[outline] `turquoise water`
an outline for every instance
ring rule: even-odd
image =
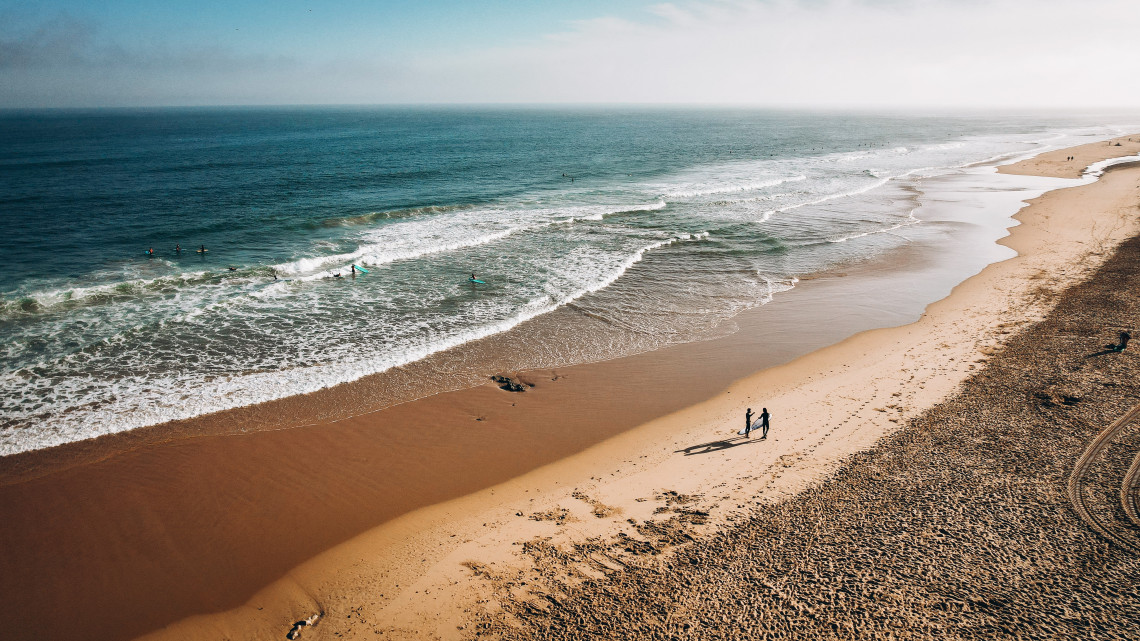
[[[9,454],[315,390],[399,366],[566,308],[597,321],[586,338],[569,326],[552,331],[534,353],[577,363],[699,338],[741,310],[768,302],[809,274],[887,254],[909,242],[917,183],[968,164],[999,160],[1121,133],[1110,118],[1089,116],[936,116],[806,113],[720,109],[495,108],[243,109],[0,113],[0,361],[0,454]],[[352,277],[353,263],[370,271]]]

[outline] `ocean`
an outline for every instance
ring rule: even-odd
[[[595,361],[716,336],[740,311],[769,303],[808,276],[891,255],[926,233],[914,214],[925,181],[977,164],[991,164],[1126,133],[1113,116],[1069,114],[934,114],[806,112],[719,108],[502,107],[245,108],[0,112],[0,456],[306,393],[400,367],[520,326],[547,323],[516,360],[523,367]],[[439,389],[487,374],[476,357],[440,373]]]

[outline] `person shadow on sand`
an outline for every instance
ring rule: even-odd
[[[680,450],[676,450],[675,453],[684,453],[685,456],[708,453],[725,450],[734,447],[758,441],[754,441],[744,438],[735,437],[731,438],[690,446]]]

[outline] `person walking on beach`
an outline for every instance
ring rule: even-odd
[[[751,408],[747,408],[746,415],[746,426],[744,430],[744,435],[750,439],[751,424],[752,426],[751,418],[753,415]]]
[[[762,440],[767,438],[769,427],[769,423],[770,415],[767,408],[762,408],[762,412],[759,417],[761,422],[762,434],[761,438]]]

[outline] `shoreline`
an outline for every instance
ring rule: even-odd
[[[633,550],[618,538],[578,547],[531,541],[525,553],[538,573],[491,580],[491,600],[503,609],[474,616],[473,636],[515,640],[609,638],[618,630],[623,638],[737,639],[742,638],[838,639],[925,638],[1135,639],[1140,618],[1135,582],[1140,540],[1140,519],[1120,503],[1126,492],[1137,498],[1133,475],[1140,463],[1140,360],[1134,350],[1110,351],[1100,339],[1120,327],[1134,327],[1140,305],[1129,293],[1140,287],[1140,235],[1116,247],[1108,261],[1086,279],[1066,289],[1045,318],[1016,333],[986,367],[964,381],[954,394],[871,447],[847,458],[837,472],[788,500],[747,508],[713,535],[684,540],[701,516],[690,501],[673,500],[673,529],[639,527],[642,545]],[[618,556],[626,567],[594,574],[592,561],[601,553]],[[529,599],[513,597],[525,587]]]
[[[279,398],[127,430],[106,433],[93,437],[0,456],[0,486],[21,482],[71,466],[100,460],[131,450],[196,437],[293,428],[354,418],[439,394],[479,386],[485,377],[468,377],[462,381],[450,381],[440,389],[429,384],[431,375],[450,366],[449,354],[470,348],[492,361],[488,371],[503,373],[552,368],[545,366],[518,368],[505,359],[495,357],[496,352],[510,351],[526,340],[542,340],[541,330],[533,336],[512,341],[504,338],[529,325],[527,320],[517,328],[432,354],[424,359],[312,392]],[[1008,165],[992,165],[992,159],[969,165],[964,168],[996,167],[999,174],[1072,178],[1081,178],[1082,159],[1065,163],[1050,162],[1044,171],[1007,171]],[[409,379],[425,386],[424,392],[411,396],[386,394],[385,387],[400,379]],[[841,265],[817,274],[799,275],[798,282],[847,276],[867,265],[845,267]],[[639,351],[614,357],[558,365],[563,368],[599,363],[647,353]],[[1016,164],[1035,163],[1052,151],[1039,154]],[[951,171],[932,180],[943,180],[955,174]],[[672,345],[667,344],[648,351],[668,350]],[[826,345],[835,341],[823,341],[810,349]],[[1092,148],[1109,140],[1081,146]],[[423,368],[432,372],[419,371],[424,362],[432,363]],[[690,342],[698,342],[710,339],[695,337]],[[880,326],[888,326],[891,320],[882,320]],[[564,314],[566,310],[556,310],[550,314]],[[762,364],[758,369],[783,361]],[[733,318],[723,324],[733,325]],[[1054,187],[1040,187],[1043,191]]]
[[[711,434],[709,425],[724,426],[739,422],[737,415],[743,413],[742,396],[760,399],[758,390],[766,390],[766,398],[785,398],[782,407],[817,407],[815,417],[821,426],[860,424],[859,429],[837,427],[821,432],[822,427],[797,433],[798,441],[779,433],[781,426],[806,419],[788,410],[774,413],[772,444],[782,443],[781,446],[819,439],[806,459],[795,450],[763,456],[780,458],[801,455],[801,460],[786,467],[793,472],[786,473],[775,484],[784,496],[826,474],[844,454],[869,445],[898,424],[889,419],[904,420],[949,393],[974,365],[965,357],[976,349],[991,349],[1000,342],[1004,328],[992,324],[998,321],[976,316],[968,320],[988,327],[989,335],[984,343],[976,346],[969,338],[960,338],[949,348],[930,345],[928,349],[943,355],[953,353],[954,366],[924,368],[918,361],[922,359],[902,351],[895,355],[902,363],[898,372],[918,372],[927,377],[920,392],[912,389],[904,397],[904,412],[885,412],[869,399],[853,412],[845,402],[820,391],[824,385],[834,385],[832,373],[840,369],[839,378],[858,379],[854,372],[862,369],[868,379],[877,380],[867,356],[881,346],[914,340],[925,331],[927,344],[939,331],[955,329],[961,337],[964,328],[929,327],[934,321],[928,319],[962,313],[962,301],[971,298],[995,298],[994,282],[978,285],[979,280],[1003,280],[993,276],[996,266],[1023,261],[1026,253],[1032,258],[1034,249],[1048,247],[1053,235],[1024,221],[1006,242],[1024,256],[992,266],[955,288],[951,296],[929,306],[919,322],[907,326],[864,332],[831,347],[757,373],[747,366],[740,379],[721,395],[722,389],[709,385],[685,390],[673,401],[680,406],[669,415],[633,429],[607,433],[605,429],[636,420],[636,415],[646,409],[635,402],[618,402],[615,411],[626,413],[620,416],[607,416],[601,422],[587,407],[575,418],[582,425],[606,422],[607,425],[587,433],[566,434],[563,441],[551,445],[551,435],[535,429],[521,435],[537,460],[548,462],[541,468],[521,475],[510,472],[512,464],[506,452],[497,458],[492,456],[481,465],[508,470],[498,476],[490,469],[477,481],[492,487],[457,499],[447,496],[447,492],[408,497],[429,505],[370,530],[367,521],[374,515],[329,527],[330,523],[305,524],[306,517],[319,516],[319,510],[297,513],[292,525],[301,530],[324,529],[315,550],[293,549],[288,552],[308,561],[288,572],[288,578],[264,589],[245,605],[222,615],[195,617],[161,630],[156,635],[169,634],[179,638],[194,637],[200,629],[225,630],[239,636],[276,638],[283,619],[295,621],[315,613],[311,611],[315,594],[319,611],[333,612],[333,603],[342,602],[344,594],[357,594],[364,602],[377,602],[360,586],[406,585],[408,580],[396,577],[417,577],[415,587],[446,595],[443,585],[453,590],[472,588],[469,568],[460,564],[479,555],[502,558],[505,565],[513,542],[525,538],[525,531],[561,536],[557,517],[553,521],[517,517],[511,507],[531,504],[531,497],[541,494],[534,502],[536,509],[568,509],[568,512],[584,512],[572,528],[583,533],[603,533],[622,527],[625,519],[636,517],[641,522],[652,520],[652,511],[667,500],[650,498],[659,490],[673,490],[681,494],[707,493],[696,491],[711,483],[710,478],[738,478],[745,450],[758,448],[754,443],[745,449],[735,445],[708,450],[724,452],[725,462],[704,464],[698,475],[684,481],[678,475],[676,460],[689,461],[699,457],[677,457],[673,445],[683,448],[703,443],[697,436]],[[121,467],[124,458],[133,458],[134,481],[154,473],[155,477],[172,470],[171,464],[208,460],[192,452],[206,441],[224,438],[232,460],[219,462],[215,471],[204,475],[201,469],[186,469],[183,489],[193,486],[208,495],[215,483],[243,496],[242,484],[220,476],[220,471],[248,466],[265,474],[265,469],[312,480],[330,473],[328,466],[340,463],[336,457],[306,461],[307,452],[295,446],[321,440],[325,450],[350,460],[353,457],[366,458],[377,451],[376,437],[383,437],[387,442],[379,447],[414,448],[419,437],[422,443],[437,444],[440,439],[455,440],[447,446],[453,461],[461,461],[468,452],[491,438],[517,440],[521,436],[504,427],[490,437],[485,431],[478,439],[464,434],[470,427],[452,428],[445,435],[410,436],[366,430],[369,415],[342,420],[334,426],[301,427],[277,432],[230,434],[228,437],[205,436],[162,443],[146,443],[114,454],[117,460],[113,466],[100,456],[99,464],[64,457],[65,465],[45,473],[57,481],[51,491],[57,492],[68,486],[59,484],[58,477],[71,477],[77,483],[91,481],[75,471],[103,465],[104,467]],[[483,423],[490,428],[500,423],[490,413],[505,416],[511,412],[511,403],[539,404],[543,385],[517,398],[488,385],[461,393],[447,393],[385,410],[388,415],[405,413],[404,421],[419,425],[447,424],[462,419],[468,425]],[[395,588],[382,589],[384,604],[372,606],[369,613],[392,623],[390,629],[417,629],[424,621],[433,620],[440,631],[449,626],[444,624],[463,617],[454,609],[443,617],[424,611],[429,607],[404,586],[395,597],[391,595]],[[708,354],[709,343],[691,343],[629,358],[642,363],[657,358],[677,362],[676,352],[707,353],[689,367],[720,368],[720,363]],[[295,493],[277,505],[264,506],[264,520],[246,520],[242,525],[254,531],[273,531],[276,523],[267,517],[291,504],[303,505],[322,496],[320,492],[304,493],[313,488],[291,488]],[[582,368],[608,368],[614,375],[599,384],[634,380],[641,374],[627,364],[622,369],[625,359],[565,368],[581,371]],[[579,398],[610,391],[605,388],[591,388],[589,377],[572,376],[564,380],[550,380],[550,387],[576,387]],[[1096,237],[1098,231],[1082,228],[1080,221],[1071,221],[1071,237],[1081,236],[1110,245],[1128,231],[1123,226],[1114,229],[1102,240]],[[742,317],[736,340],[750,339],[763,344],[761,339],[771,340],[772,336],[757,336],[758,323]],[[602,478],[600,470],[612,470],[613,481],[594,483],[580,493],[594,503],[572,497],[570,485],[585,485],[584,478]],[[805,283],[799,297],[811,298],[838,279],[820,278]],[[1084,272],[1079,269],[1038,279],[1045,284],[1060,288]],[[471,521],[491,511],[501,524],[496,534],[483,534],[482,526]],[[1025,292],[1027,278],[1007,275],[1004,285],[1014,299]],[[755,483],[742,481],[734,496],[762,495],[769,501],[775,494],[756,491]],[[348,469],[347,478],[337,478],[338,490],[351,483],[375,484],[375,479],[352,476],[358,468]],[[866,380],[845,380],[832,389],[850,389],[856,399],[860,390],[866,390]],[[354,502],[376,496],[365,492],[341,498],[345,504],[338,507],[350,513]],[[697,487],[651,488],[671,476]],[[1067,200],[1052,195],[1074,190],[1094,188],[1101,183],[1051,192],[1037,202]],[[1066,248],[1057,248],[1053,255],[1040,258],[1042,271],[1064,257],[1058,255]],[[623,509],[620,516],[598,518],[591,513],[605,510],[597,505]],[[904,389],[910,381],[879,378],[884,388]],[[47,476],[29,475],[14,483],[26,489]],[[524,373],[524,376],[549,375],[558,379],[561,368]],[[559,455],[560,448],[576,448],[580,453],[568,458]],[[185,560],[191,563],[217,563],[217,558],[199,557]],[[645,467],[649,462],[658,462],[650,472],[630,471],[630,467]],[[453,604],[469,604],[455,592],[448,598]],[[466,396],[466,402],[444,408],[452,398]],[[1106,178],[1132,174],[1134,170],[1111,172]],[[256,450],[239,442],[259,440]],[[663,374],[665,380],[652,385],[669,386],[668,371]],[[228,609],[223,601],[215,601],[215,609]],[[543,408],[534,408],[542,426]],[[120,615],[138,621],[138,612]],[[468,541],[458,546],[449,539],[462,538]],[[501,423],[512,429],[518,426],[502,419]],[[108,470],[109,478],[121,473],[121,470]],[[823,400],[832,404],[825,409],[816,401]],[[713,528],[718,519],[725,518],[723,514],[712,517]],[[252,409],[249,417],[256,422],[258,413]],[[1046,221],[1058,213],[1042,213]],[[386,488],[365,488],[382,494]],[[165,450],[163,456],[154,456],[155,449]],[[649,460],[630,458],[635,452]],[[434,562],[414,561],[412,558],[434,559]],[[832,441],[843,440],[839,447],[832,447]],[[1029,322],[1024,318],[1014,318],[1015,323]],[[1114,155],[1122,153],[1122,148],[1112,148]],[[362,460],[361,467],[368,467],[371,461]],[[433,498],[451,499],[443,504]],[[739,343],[723,349],[739,349]],[[425,461],[412,461],[413,465],[424,465]],[[215,456],[219,448],[215,447],[209,456]],[[202,589],[211,584],[203,579]],[[1021,212],[1029,220],[1029,210]],[[886,406],[892,397],[882,399]],[[577,506],[572,510],[563,503]],[[668,447],[661,447],[662,442],[668,442]]]

